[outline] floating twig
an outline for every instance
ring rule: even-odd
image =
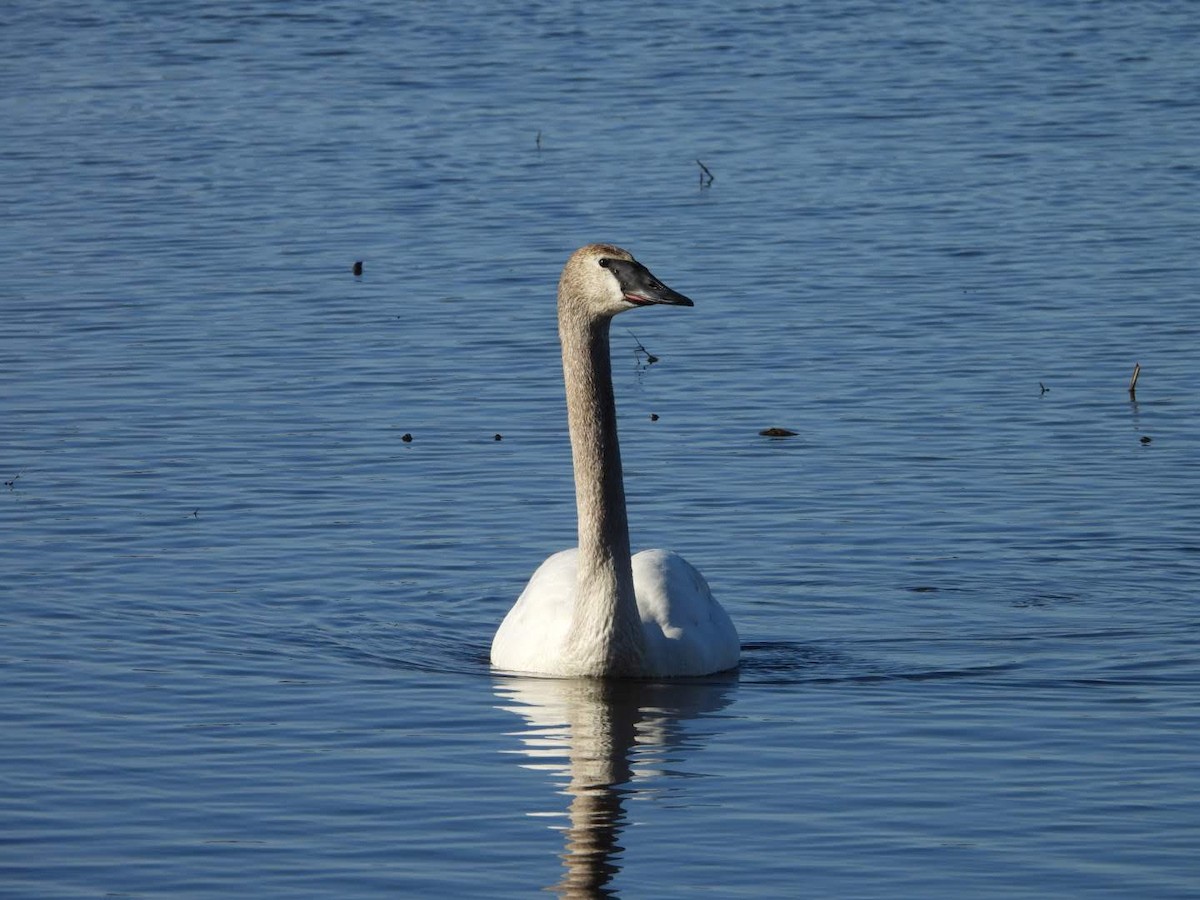
[[[542,142],[542,131],[538,129],[535,142],[536,148],[540,153]]]
[[[1128,390],[1131,400],[1136,400],[1136,387],[1140,372],[1140,363],[1135,363],[1131,378],[1129,384]]]
[[[638,346],[634,351],[640,365],[641,359],[640,354],[644,354],[646,358],[646,365],[652,365],[660,360],[659,358],[649,352],[629,329],[626,329]]]
[[[711,185],[715,177],[702,161],[698,159],[696,161],[701,170],[699,178],[701,187],[707,187]]]
[[[1039,381],[1040,393],[1042,396],[1050,390],[1043,383]]]
[[[18,472],[12,479],[4,482],[4,485],[11,490],[13,490],[17,481],[21,476],[22,472]]]

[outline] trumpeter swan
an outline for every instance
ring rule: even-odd
[[[739,663],[738,633],[699,572],[679,555],[669,550],[647,550],[631,556],[611,371],[609,334],[612,317],[625,310],[654,304],[693,306],[692,300],[666,286],[626,251],[612,245],[592,244],[577,250],[566,263],[558,286],[558,318],[574,469],[578,520],[578,547],[553,554],[538,569],[498,629],[491,646],[491,663],[499,669],[546,676],[635,677],[698,676],[731,669]]]

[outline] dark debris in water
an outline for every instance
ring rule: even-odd
[[[634,339],[636,346],[634,353],[640,369],[643,365],[643,357],[644,359],[644,366],[648,367],[658,362],[659,357],[649,352],[640,341],[633,332],[627,329],[630,335]]]

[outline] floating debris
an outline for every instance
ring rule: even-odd
[[[758,435],[767,437],[778,438],[796,436],[796,432],[787,429],[775,427],[771,427],[760,431]]]
[[[1131,378],[1129,384],[1128,391],[1131,400],[1136,400],[1136,388],[1140,373],[1140,363],[1135,363]]]
[[[494,441],[498,442],[503,440],[502,435],[499,433],[495,433],[493,439]]]
[[[362,261],[355,261],[352,268],[353,274],[356,276],[361,276],[363,273],[363,265]]]
[[[701,170],[700,177],[700,187],[709,187],[713,181],[715,176],[711,172],[698,158],[696,161]]]
[[[655,413],[651,413],[649,417],[651,422],[652,421],[657,421],[659,420],[659,416]]]
[[[642,344],[633,332],[627,329],[628,333],[633,337],[637,346],[635,350],[635,357],[640,365],[641,359],[641,355],[644,354],[646,358],[646,365],[649,366],[659,361],[658,357],[650,353]]]
[[[1043,382],[1039,382],[1040,394],[1043,395],[1049,391],[1049,388],[1045,386]]]
[[[406,433],[401,436],[401,440],[406,443],[412,442],[413,438],[411,433]]]
[[[1152,442],[1152,438],[1149,436],[1142,436],[1140,439],[1140,443],[1143,445],[1147,445]]]

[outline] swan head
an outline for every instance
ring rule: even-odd
[[[693,306],[693,301],[664,284],[626,250],[609,244],[589,244],[576,251],[568,260],[559,283],[559,306],[569,305],[596,317],[609,317],[638,306],[659,305]]]

